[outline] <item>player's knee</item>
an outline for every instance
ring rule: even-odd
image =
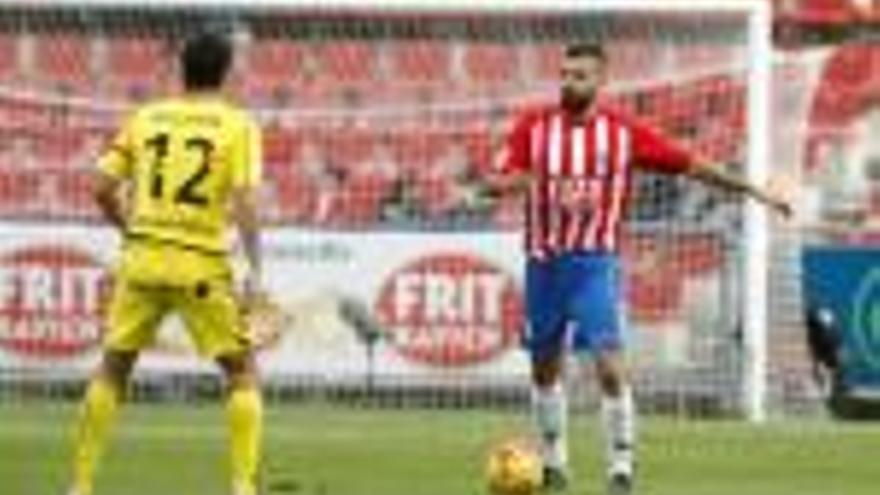
[[[611,365],[607,364],[597,366],[597,376],[600,388],[605,395],[615,397],[620,395],[625,385],[626,379],[623,370],[617,366]]]
[[[618,375],[611,373],[599,375],[600,386],[604,394],[608,396],[615,397],[620,396],[623,386],[623,381]]]
[[[106,380],[121,390],[125,388],[138,355],[137,351],[107,351],[104,355],[98,371],[98,376],[102,379]]]
[[[218,357],[216,361],[222,370],[226,378],[228,386],[232,389],[250,387],[258,385],[258,378],[255,361],[251,352],[242,352]]]
[[[561,373],[561,365],[558,359],[547,359],[547,360],[534,361],[532,368],[532,378],[535,385],[539,387],[546,388],[554,386],[559,382]]]

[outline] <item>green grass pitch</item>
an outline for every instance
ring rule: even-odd
[[[281,495],[481,495],[482,458],[488,443],[526,425],[525,415],[482,411],[362,410],[316,406],[287,406],[267,408],[265,482]],[[642,424],[639,495],[867,495],[880,493],[880,425],[844,425],[825,422],[773,422],[761,427],[738,422],[647,419]],[[226,495],[224,414],[220,405],[189,406],[171,405],[129,405],[123,410],[114,441],[96,486],[96,495],[151,495],[155,494]],[[69,432],[74,409],[70,406],[10,402],[0,405],[0,493],[7,495],[63,495],[68,468]],[[571,437],[578,484],[569,493],[576,495],[601,495],[599,443],[593,416],[575,416]]]

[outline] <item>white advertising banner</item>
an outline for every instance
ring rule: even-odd
[[[369,375],[406,378],[431,382],[483,376],[518,376],[526,371],[526,359],[518,344],[522,325],[521,262],[518,235],[510,233],[392,233],[370,232],[336,233],[286,228],[267,231],[264,240],[266,285],[273,298],[297,315],[281,338],[260,352],[262,372],[270,376],[305,376],[335,380],[356,380]],[[108,275],[119,242],[114,232],[106,228],[78,226],[65,228],[46,224],[11,224],[0,227],[0,368],[81,373],[90,369],[99,355],[103,305],[110,283]],[[210,370],[211,364],[197,359],[178,320],[171,318],[164,324],[154,348],[144,354],[139,369],[148,372],[178,372]]]

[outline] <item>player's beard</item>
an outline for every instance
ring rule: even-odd
[[[595,91],[591,90],[586,92],[580,92],[567,88],[563,88],[561,94],[561,106],[572,114],[580,114],[587,110],[593,103],[595,99]]]

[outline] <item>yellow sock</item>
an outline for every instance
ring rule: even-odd
[[[227,409],[229,428],[231,472],[233,485],[243,493],[255,493],[261,449],[262,431],[262,399],[258,388],[238,388],[231,391],[227,404]]]
[[[91,495],[94,475],[108,437],[112,429],[118,407],[118,392],[112,384],[106,380],[97,377],[90,382],[84,399],[81,405],[77,422],[74,441],[74,488],[78,495]]]

